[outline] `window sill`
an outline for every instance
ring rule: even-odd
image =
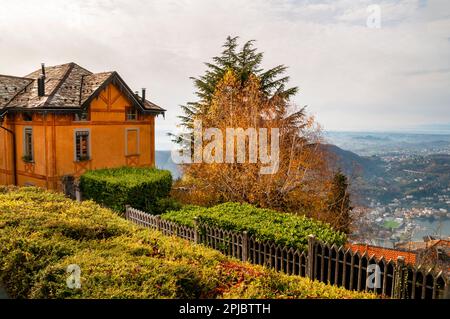
[[[88,159],[84,160],[75,160],[74,163],[84,163],[92,161],[92,159]]]

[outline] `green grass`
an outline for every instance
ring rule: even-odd
[[[227,230],[242,231],[246,230],[260,240],[269,240],[279,244],[298,248],[302,250],[307,249],[307,237],[311,234],[315,235],[318,239],[331,244],[342,245],[346,242],[346,235],[333,230],[331,226],[325,223],[303,216],[299,216],[285,213],[281,213],[268,209],[260,209],[248,204],[232,203],[225,203],[209,208],[194,206],[186,206],[180,210],[166,213],[160,216],[164,219],[176,222],[185,225],[192,226],[196,216],[201,222],[209,225],[216,226]]]
[[[287,276],[259,266],[249,265],[227,257],[214,250],[178,238],[164,236],[160,233],[136,226],[123,219],[113,212],[90,201],[79,203],[70,200],[61,195],[33,188],[9,189],[0,187],[0,279],[11,298],[375,298],[370,294],[352,292],[294,276]],[[69,264],[78,264],[81,269],[81,289],[69,289],[66,284],[67,276],[66,270]]]
[[[384,228],[391,229],[395,229],[399,227],[401,225],[398,222],[391,220],[387,221],[385,221],[383,225]]]

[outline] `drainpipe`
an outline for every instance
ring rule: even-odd
[[[3,117],[0,117],[0,128],[6,131],[11,134],[13,147],[13,161],[12,165],[13,175],[13,184],[16,185],[17,185],[17,179],[16,160],[16,150],[15,135],[14,131],[11,130],[2,126],[3,122]]]

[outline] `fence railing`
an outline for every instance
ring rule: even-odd
[[[368,256],[366,252],[352,251],[350,248],[331,246],[318,240],[311,234],[308,239],[308,248],[305,252],[291,247],[281,246],[269,241],[259,241],[253,236],[249,236],[246,231],[240,232],[225,230],[200,223],[195,219],[193,228],[162,219],[156,215],[151,215],[127,206],[125,216],[129,220],[139,225],[161,231],[165,235],[174,235],[218,250],[225,254],[253,264],[262,265],[290,275],[298,275],[351,290],[362,291],[372,291],[386,297],[406,299],[450,299],[449,279],[442,272],[406,264],[403,257],[399,257],[396,261],[383,258],[378,259],[373,256]]]

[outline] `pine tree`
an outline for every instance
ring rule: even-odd
[[[291,113],[290,106],[281,98],[266,99],[261,89],[259,78],[252,74],[243,86],[241,80],[233,71],[229,70],[218,84],[207,115],[199,115],[195,118],[201,120],[204,128],[216,128],[221,132],[226,132],[226,128],[263,128],[272,134],[272,129],[276,129],[279,134],[276,155],[276,164],[272,172],[261,174],[262,167],[267,167],[267,163],[250,161],[250,138],[245,138],[245,161],[238,161],[237,148],[237,139],[231,161],[224,161],[224,155],[228,151],[227,142],[214,145],[214,152],[203,153],[204,162],[181,165],[185,177],[173,188],[184,190],[176,194],[177,199],[184,203],[208,206],[224,202],[246,202],[258,206],[292,213],[307,214],[311,217],[320,218],[328,212],[328,196],[333,175],[329,170],[320,148],[313,146],[320,142],[320,131],[315,124],[314,120],[302,111]],[[211,143],[210,139],[201,141],[203,149]],[[212,160],[216,154],[220,154],[217,160]]]
[[[286,89],[286,85],[289,80],[289,76],[284,75],[287,67],[283,65],[279,65],[267,70],[262,70],[261,65],[263,58],[263,53],[258,51],[254,46],[254,40],[247,41],[240,50],[238,47],[238,37],[232,37],[228,36],[223,46],[224,49],[220,55],[212,58],[213,61],[205,63],[207,67],[205,74],[198,77],[191,77],[194,83],[196,89],[195,93],[199,101],[191,102],[181,106],[184,115],[180,116],[181,126],[191,132],[193,126],[194,116],[206,115],[218,84],[223,78],[226,72],[230,70],[236,75],[242,87],[253,74],[260,80],[260,89],[264,96],[269,99],[275,96],[281,97],[287,101],[298,91],[298,87],[293,87]],[[174,141],[180,144],[183,142],[180,136],[174,136]]]
[[[351,206],[350,195],[348,191],[349,183],[347,178],[344,174],[339,171],[335,175],[334,177],[329,199],[329,212],[332,216],[329,220],[331,221],[335,229],[344,232],[348,234],[350,232],[351,218],[351,212],[353,208]]]

